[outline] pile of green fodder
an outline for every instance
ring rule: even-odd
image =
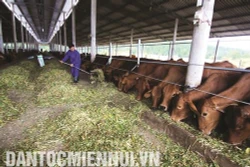
[[[87,87],[83,93],[78,94],[78,98],[82,99],[81,103],[78,103],[78,107],[67,104],[63,104],[71,107],[57,117],[52,119],[48,119],[27,130],[27,137],[11,150],[38,151],[58,150],[73,151],[109,151],[113,152],[117,151],[126,152],[133,152],[137,153],[141,151],[161,151],[161,163],[165,166],[180,166],[182,163],[185,166],[195,166],[199,167],[214,166],[213,164],[207,164],[203,161],[196,154],[177,145],[164,135],[156,134],[158,142],[164,143],[161,145],[154,144],[150,140],[146,140],[147,136],[143,136],[138,133],[138,124],[145,127],[148,132],[151,129],[140,120],[139,116],[143,111],[148,109],[147,105],[135,101],[134,95],[125,94],[117,91],[113,85],[109,84],[102,84],[96,87]],[[166,148],[159,148],[163,145]],[[75,85],[76,89],[79,88]]]
[[[35,68],[36,64],[33,62],[28,61],[24,61],[16,65],[8,67],[7,68],[0,71],[0,127],[4,125],[5,123],[18,117],[25,109],[25,104],[19,104],[10,99],[9,94],[10,91],[17,92],[24,92],[22,93],[33,91],[35,86],[34,84],[30,82],[29,78],[31,74],[30,70]]]
[[[226,156],[234,162],[235,162],[240,165],[245,166],[246,166],[250,165],[250,154],[248,153],[247,152],[245,146],[234,146],[230,144],[226,143],[219,139],[208,136],[203,134],[199,131],[197,130],[193,127],[183,122],[179,122],[177,123],[172,120],[171,119],[167,113],[165,113],[161,114],[163,113],[159,111],[155,113],[158,117],[161,117],[167,120],[169,123],[176,124],[184,129],[185,129],[196,136],[198,142],[202,143],[203,145],[211,147],[213,150]]]
[[[47,106],[61,104],[70,104],[82,102],[78,95],[82,93],[82,91],[78,89],[76,85],[72,83],[72,79],[70,74],[69,74],[68,70],[64,70],[66,66],[61,64],[57,61],[55,60],[51,60],[53,61],[49,61],[43,69],[39,76],[36,80],[37,90],[39,92],[37,96],[37,104],[41,106]]]
[[[1,90],[6,90],[0,99],[5,103],[0,103],[1,107],[4,105],[5,110],[10,109],[12,114],[14,112],[11,105],[20,112],[19,110],[7,96],[7,90],[11,89],[18,89],[34,91],[35,105],[42,107],[68,106],[68,109],[61,114],[37,123],[35,126],[27,130],[25,139],[12,148],[12,150],[35,151],[53,150],[78,151],[131,151],[135,152],[144,151],[152,151],[161,150],[162,156],[161,155],[162,166],[199,166],[203,167],[210,166],[214,166],[214,164],[206,164],[194,153],[179,146],[174,143],[165,135],[154,133],[158,141],[162,142],[165,148],[161,148],[138,133],[138,123],[144,125],[148,131],[152,131],[139,118],[141,112],[149,109],[146,105],[140,102],[136,102],[134,95],[118,92],[112,84],[102,84],[95,86],[86,85],[86,87],[73,84],[71,76],[69,72],[69,68],[59,63],[55,60],[47,61],[45,67],[41,68],[35,63],[31,61],[26,61],[16,66],[12,66],[0,72],[5,75],[4,80],[0,79]],[[12,72],[16,73],[12,75],[21,74],[16,76],[16,79],[7,81]],[[3,71],[10,70],[7,72]]]

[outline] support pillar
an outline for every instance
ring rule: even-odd
[[[75,46],[76,48],[76,40],[75,25],[75,10],[74,3],[73,5],[74,0],[72,0],[72,42]]]
[[[214,61],[212,62],[216,62],[217,58],[218,51],[220,40],[217,40],[217,42],[215,50]]]
[[[177,17],[175,20],[175,24],[174,31],[173,40],[171,50],[171,58],[170,56],[171,60],[173,57],[175,45],[177,34],[179,20]]]
[[[111,64],[112,60],[112,43],[110,41],[109,48],[109,58],[110,56],[109,60],[109,64]]]
[[[62,42],[61,33],[61,29],[59,25],[59,50],[61,55],[62,53]]]
[[[95,62],[94,61],[96,57],[96,14],[97,10],[96,12],[97,1],[95,0],[91,0],[91,62]]]
[[[186,83],[184,84],[188,87],[196,87],[201,83],[204,67],[206,53],[207,49],[207,45],[211,27],[213,14],[215,0],[202,0],[203,3],[201,7],[199,7],[195,14],[194,19],[194,24],[193,37],[191,49],[189,58],[189,62],[187,72]],[[201,1],[197,0],[197,3]]]
[[[133,55],[132,54],[132,50],[133,42],[133,37],[134,29],[131,29],[130,43],[130,45],[129,56]]]
[[[138,42],[137,55],[138,53],[137,58],[137,65],[139,66],[140,65],[141,51],[141,39],[138,39]]]
[[[2,20],[0,17],[0,52],[4,54],[5,53],[4,48],[3,36],[2,27]]]
[[[23,16],[19,16],[21,17],[21,39],[22,45],[22,49],[23,53],[25,48],[24,47],[24,34],[23,27],[22,22],[23,24],[22,17]]]
[[[16,24],[14,12],[15,12],[14,6],[14,2],[12,5],[12,22],[13,36],[14,50],[16,53],[18,52],[17,47],[17,39],[16,28]]]
[[[65,17],[66,13],[65,11],[63,15],[64,23],[64,51],[66,54],[67,50],[67,36],[66,23],[66,15]]]

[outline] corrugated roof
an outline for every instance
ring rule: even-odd
[[[111,41],[116,43],[129,43],[131,29],[134,29],[134,40],[141,38],[143,42],[156,41],[163,41],[172,40],[173,32],[174,30],[175,18],[179,18],[179,24],[177,40],[185,39],[189,39],[192,37],[193,29],[193,17],[196,10],[196,0],[126,0],[99,0],[97,3],[97,42],[99,45],[106,44]],[[220,37],[233,36],[250,35],[250,0],[237,0],[233,1],[225,0],[215,0],[215,8],[211,32],[211,37]],[[18,6],[32,23],[32,27],[39,37],[46,41],[49,37],[58,16],[58,13],[63,5],[64,1],[58,0],[17,0],[16,2]],[[80,0],[76,8],[76,35],[77,45],[88,45],[90,42],[90,0]],[[8,12],[1,3],[0,14],[1,18],[7,18],[3,21],[4,27],[5,39],[12,40],[12,33],[5,30],[11,28],[11,24]],[[67,21],[67,36],[69,42],[71,39],[71,17]],[[45,33],[41,31],[41,27],[45,27]]]

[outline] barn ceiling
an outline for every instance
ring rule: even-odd
[[[174,30],[175,18],[179,18],[179,25],[178,29],[177,40],[187,39],[191,39],[193,28],[193,17],[196,10],[196,0],[97,0],[97,45],[106,44],[110,42],[119,43],[130,43],[131,28],[134,30],[134,40],[141,38],[143,42],[165,41],[172,40]],[[215,0],[215,10],[210,37],[217,37],[240,36],[250,35],[250,1],[246,0],[236,0],[232,1],[224,0]],[[49,40],[55,27],[55,24],[65,3],[65,0],[16,0],[15,3],[20,9],[33,30],[41,41],[45,42]],[[90,0],[80,0],[76,8],[76,37],[77,45],[88,45],[90,42]],[[3,26],[4,40],[12,41],[12,31],[8,31],[12,28],[11,16],[10,12],[3,3],[0,3],[0,16],[3,21]],[[67,36],[68,42],[70,42],[72,33],[71,28],[71,17],[69,17],[66,22],[67,26]],[[17,29],[20,28],[20,23],[17,24]],[[18,34],[18,41],[20,41],[20,34]]]

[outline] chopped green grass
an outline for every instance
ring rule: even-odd
[[[159,151],[162,153],[161,160],[162,166],[167,166],[171,167],[178,166],[182,166],[213,167],[217,164],[207,164],[197,155],[191,151],[183,148],[169,139],[167,135],[156,132],[143,123],[140,118],[140,114],[144,111],[149,109],[146,104],[136,101],[134,94],[125,94],[119,91],[110,83],[106,83],[94,85],[79,85],[72,84],[71,74],[67,72],[68,67],[60,64],[55,60],[47,61],[45,67],[41,68],[34,61],[27,61],[23,62],[18,65],[10,67],[0,72],[2,77],[4,73],[4,79],[0,78],[0,88],[2,92],[0,94],[0,124],[18,117],[23,110],[19,103],[11,101],[8,96],[8,90],[21,89],[34,92],[31,102],[38,107],[44,107],[69,106],[66,110],[54,117],[47,118],[43,121],[39,121],[36,125],[26,130],[26,137],[11,149],[16,151],[20,150],[27,151],[63,150],[68,151],[130,151],[134,152],[145,151]],[[235,149],[229,145],[218,140],[203,136],[198,131],[183,123],[178,124],[198,136],[198,141],[210,146],[231,158],[236,162],[244,166],[249,165],[250,160],[243,150]],[[138,131],[138,126],[142,126],[150,133],[155,136],[158,142],[162,143],[163,148],[159,148],[159,145],[154,144],[143,137]],[[156,112],[158,116],[171,121],[168,115]],[[14,72],[18,74],[15,79],[8,79]],[[0,151],[3,156],[5,150]]]

